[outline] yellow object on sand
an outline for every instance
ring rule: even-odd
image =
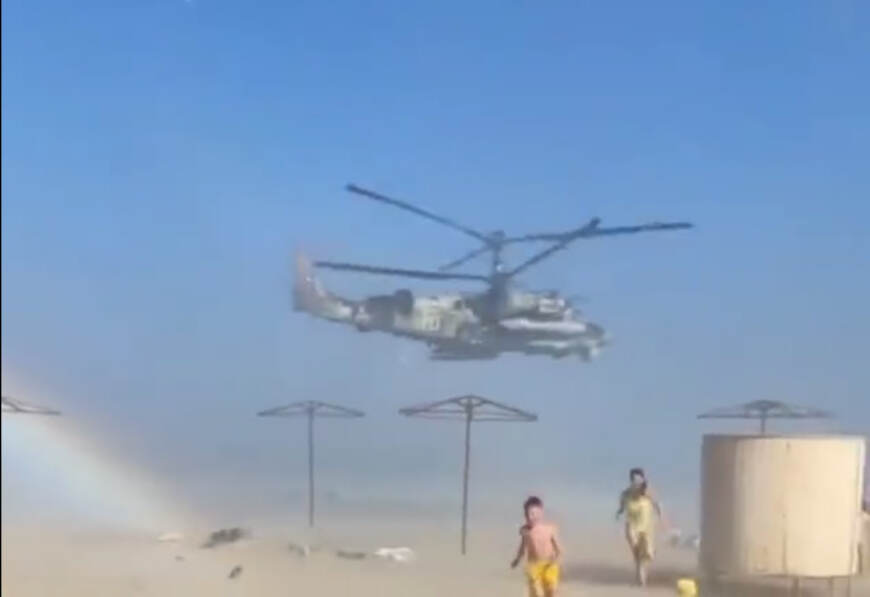
[[[678,580],[676,586],[678,595],[681,597],[697,597],[698,595],[697,583],[692,579],[683,578]]]
[[[560,572],[558,564],[544,561],[530,563],[526,565],[526,573],[530,595],[537,597],[545,594],[545,592],[553,593],[558,585]]]

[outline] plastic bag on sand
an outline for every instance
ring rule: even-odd
[[[288,544],[288,550],[292,553],[301,558],[305,558],[309,557],[312,551],[311,547],[307,544],[303,544],[301,545],[293,543]]]
[[[407,563],[416,560],[416,555],[414,551],[407,547],[400,547],[390,548],[384,547],[376,550],[373,554],[377,557],[401,563]]]
[[[167,532],[157,537],[157,542],[179,542],[183,540],[183,535],[179,532]]]

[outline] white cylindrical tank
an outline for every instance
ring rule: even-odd
[[[859,573],[863,575],[870,575],[870,512],[864,512],[863,517],[863,521],[860,539],[859,554]]]
[[[810,577],[848,576],[857,573],[863,475],[866,447],[864,438],[847,436],[756,436],[706,435],[704,439],[702,453],[702,515],[700,564],[707,574],[718,576],[776,575]]]

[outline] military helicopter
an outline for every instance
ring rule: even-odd
[[[432,360],[470,360],[493,359],[506,352],[546,355],[557,358],[575,355],[588,362],[608,341],[605,329],[586,320],[570,300],[556,292],[533,292],[520,289],[515,280],[518,275],[580,239],[654,231],[692,228],[688,222],[657,223],[604,228],[597,217],[581,226],[564,232],[535,234],[509,237],[501,230],[486,234],[410,204],[351,184],[345,189],[359,196],[396,207],[461,232],[480,242],[481,246],[433,271],[392,268],[331,261],[310,261],[303,255],[297,255],[294,289],[294,309],[331,321],[353,325],[360,331],[379,331],[428,343]],[[408,289],[402,289],[388,295],[373,296],[357,301],[343,298],[326,291],[314,272],[316,268],[428,280],[472,281],[485,284],[487,288],[480,292],[457,292],[418,297]],[[511,244],[546,242],[550,245],[512,269],[502,261],[503,250]],[[492,254],[489,275],[458,273],[451,270],[487,253]]]

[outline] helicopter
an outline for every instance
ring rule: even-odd
[[[345,189],[356,195],[398,208],[466,234],[480,243],[479,247],[433,271],[384,267],[333,261],[312,261],[302,254],[297,255],[293,296],[295,309],[326,320],[355,326],[360,332],[377,331],[424,342],[430,347],[429,357],[434,360],[487,360],[510,352],[559,358],[575,354],[585,361],[591,360],[610,340],[601,326],[587,320],[571,300],[555,291],[535,292],[522,289],[516,280],[518,275],[581,239],[655,231],[687,229],[694,225],[687,222],[657,222],[634,226],[602,227],[600,218],[593,218],[581,226],[564,232],[533,234],[511,237],[501,230],[484,233],[400,200],[351,184]],[[487,285],[484,291],[443,293],[430,296],[420,296],[407,289],[357,300],[344,298],[327,291],[315,273],[316,268],[416,279],[475,282]],[[502,259],[503,250],[509,245],[542,242],[550,244],[512,269]],[[487,252],[490,256],[490,271],[486,275],[452,271]]]

